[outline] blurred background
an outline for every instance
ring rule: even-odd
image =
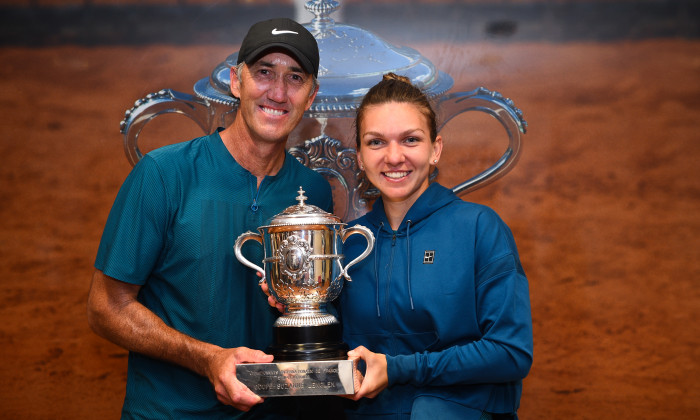
[[[698,37],[698,3],[690,0],[461,0],[345,0],[340,2],[341,8],[332,15],[332,19],[361,26],[366,29],[407,42],[438,40],[449,42],[483,40],[564,42],[582,39],[600,41],[662,37]],[[91,46],[110,45],[141,45],[151,43],[190,44],[230,44],[239,41],[247,30],[247,22],[260,16],[287,16],[306,23],[314,16],[304,9],[305,0],[13,0],[1,0],[0,4],[1,38],[4,45],[40,46],[70,44]]]
[[[344,0],[332,19],[367,29],[393,45],[413,47],[454,80],[453,93],[483,86],[511,98],[529,123],[519,163],[503,178],[461,198],[492,206],[512,228],[530,284],[535,337],[535,363],[524,385],[520,419],[694,418],[700,410],[700,333],[697,321],[700,310],[700,173],[696,163],[700,156],[700,2],[687,0],[466,0]],[[243,36],[253,21],[280,16],[310,20],[299,2],[278,0],[222,1],[200,0],[0,0],[0,323],[0,418],[119,418],[126,377],[126,351],[94,335],[86,325],[85,306],[93,262],[104,223],[118,189],[131,167],[125,156],[118,124],[137,99],[164,88],[192,94],[192,85],[239,48]],[[478,117],[460,115],[444,127],[445,152],[438,180],[449,187],[490,164],[503,148],[503,134]],[[189,121],[170,114],[148,125],[142,133],[148,148],[200,136],[202,131]]]

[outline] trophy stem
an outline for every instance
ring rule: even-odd
[[[310,23],[313,29],[311,32],[316,36],[323,37],[325,32],[330,28],[332,28],[335,24],[334,20],[328,16],[332,13],[339,7],[339,2],[334,0],[312,0],[306,2],[304,8],[315,15],[315,16]]]
[[[317,303],[311,304],[305,303],[301,304],[297,303],[290,303],[287,307],[285,314],[279,317],[274,324],[275,327],[290,327],[313,326],[320,326],[334,324],[338,324],[336,317],[326,311],[326,305]]]

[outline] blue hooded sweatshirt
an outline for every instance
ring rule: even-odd
[[[485,206],[466,202],[439,184],[431,184],[409,210],[397,231],[392,230],[385,214],[382,199],[377,200],[371,212],[351,223],[368,227],[375,234],[375,245],[371,255],[348,270],[353,282],[346,282],[337,303],[343,326],[344,338],[351,348],[362,345],[374,352],[386,354],[389,386],[375,398],[353,403],[348,416],[383,415],[399,418],[414,411],[413,415],[427,414],[434,418],[445,418],[439,403],[492,413],[515,413],[519,405],[523,379],[531,368],[533,350],[532,327],[528,286],[511,231],[494,211]],[[365,249],[366,241],[359,234],[348,237],[344,247],[345,261],[351,261]],[[439,404],[417,404],[426,398]],[[416,413],[420,408],[430,413]]]

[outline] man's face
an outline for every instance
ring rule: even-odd
[[[272,51],[262,56],[253,63],[247,63],[243,69],[239,80],[234,67],[231,71],[231,92],[240,99],[238,118],[242,118],[243,122],[254,141],[277,142],[286,141],[287,137],[303,118],[303,114],[311,105],[317,92],[314,85],[312,76],[304,71],[295,58],[283,52]]]

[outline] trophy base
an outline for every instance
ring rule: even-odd
[[[354,394],[360,386],[356,368],[356,360],[327,360],[321,361],[263,363],[240,364],[236,366],[236,375],[239,380],[260,397],[341,395]]]
[[[331,324],[321,326],[273,327],[275,343],[267,349],[268,353],[274,355],[276,361],[306,361],[329,360],[343,360],[347,358],[348,346],[342,340],[342,330],[340,324]]]
[[[273,326],[275,343],[267,349],[267,353],[274,355],[274,363],[240,364],[236,366],[236,377],[260,397],[285,396],[340,395],[353,394],[360,387],[355,361],[347,360],[348,345],[342,342],[342,329],[339,323],[319,326]]]

